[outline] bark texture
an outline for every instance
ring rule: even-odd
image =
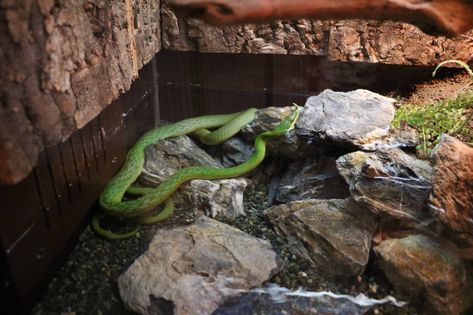
[[[72,132],[86,124],[105,107],[130,87],[132,81],[137,77],[139,69],[150,60],[160,48],[160,26],[159,1],[146,0],[95,1],[91,0],[2,0],[0,4],[0,76],[0,183],[7,184],[16,183],[25,177],[35,165],[38,154],[45,148],[67,138]]]
[[[260,0],[170,0],[169,4],[175,9],[188,15],[201,18],[205,21],[218,25],[225,25],[248,22],[259,22],[285,18],[290,19],[308,17],[325,20],[330,19],[349,19],[356,18],[360,19],[391,20],[407,22],[416,25],[429,34],[457,35],[473,28],[473,21],[471,17],[473,13],[473,2],[469,0],[336,0],[332,1],[320,0],[274,0],[270,1]]]
[[[207,24],[199,19],[178,17],[168,5],[164,5],[162,13],[163,25],[163,48],[172,50],[210,52],[294,54],[325,56],[330,60],[409,65],[426,65],[433,66],[446,59],[459,59],[465,61],[473,60],[473,30],[453,38],[427,35],[414,25],[398,22],[389,21],[343,20],[327,20],[323,21],[309,19],[287,20],[279,20],[263,24],[251,24],[222,26],[218,27]]]

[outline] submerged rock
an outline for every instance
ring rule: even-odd
[[[226,298],[236,295],[251,288],[258,287],[281,269],[282,263],[267,241],[262,240],[252,237],[237,229],[209,218],[202,216],[193,225],[171,229],[162,229],[157,232],[147,251],[135,261],[119,279],[118,284],[120,295],[128,307],[141,314],[155,314],[164,308],[172,310],[175,315],[211,314]]]
[[[254,289],[249,292],[228,299],[211,315],[279,315],[283,314],[300,315],[355,315],[364,314],[379,304],[391,303],[401,308],[405,303],[399,302],[390,296],[380,300],[371,299],[362,294],[355,296],[335,294],[327,291],[319,292],[313,292],[301,290],[293,291],[275,285],[271,285],[266,288]]]
[[[271,207],[264,212],[268,221],[272,223],[277,233],[287,240],[298,254],[313,263],[315,267],[333,275],[350,276],[362,273],[368,261],[372,235],[376,227],[376,222],[370,215],[368,210],[360,206],[351,199],[340,199],[318,200],[308,200],[296,201],[281,205]]]
[[[145,164],[142,174],[139,179],[139,183],[145,186],[156,187],[164,180],[173,174],[178,170],[185,167],[203,165],[222,169],[222,165],[214,159],[205,151],[198,146],[188,136],[178,136],[180,137],[169,138],[147,147],[145,150]],[[202,210],[207,214],[213,216],[217,214],[230,215],[228,216],[233,217],[244,213],[242,194],[247,184],[245,179],[241,178],[224,180],[194,180],[181,186],[173,196],[177,205]],[[195,189],[203,189],[199,192]]]
[[[335,158],[324,156],[317,156],[298,160],[287,164],[286,169],[279,181],[275,196],[275,200],[280,203],[285,203],[298,200],[307,199],[343,199],[350,195],[347,184],[338,172],[336,167]]]
[[[398,239],[391,239],[383,241],[380,245],[374,247],[374,251],[378,256],[381,266],[389,280],[396,289],[407,295],[411,299],[420,301],[429,314],[447,314],[452,315],[461,314],[472,305],[473,299],[472,272],[457,258],[455,254],[426,236],[420,235],[414,235]]]
[[[359,151],[341,156],[337,161],[337,166],[340,173],[345,179],[349,186],[352,194],[356,200],[365,204],[374,212],[387,220],[394,218],[410,226],[423,223],[427,220],[432,219],[432,215],[426,207],[431,188],[431,165],[426,161],[419,160],[399,149],[384,150],[370,153]]]
[[[432,193],[430,197],[430,207],[438,211],[442,221],[452,229],[459,232],[473,244],[473,148],[452,137],[447,135],[443,135],[440,142],[433,152],[432,157],[434,167],[432,183]]]
[[[390,124],[394,117],[394,106],[395,100],[367,90],[358,90],[347,92],[336,92],[328,89],[317,95],[308,98],[300,118],[297,123],[297,136],[304,138],[311,139],[315,142],[320,142],[332,144],[350,148],[372,149],[373,143],[378,141],[389,134]]]

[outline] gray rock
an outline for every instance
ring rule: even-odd
[[[370,153],[359,151],[341,156],[337,161],[337,167],[340,173],[349,185],[352,194],[356,200],[365,204],[373,211],[388,220],[395,218],[409,225],[424,224],[435,216],[427,210],[426,206],[431,189],[430,179],[432,170],[430,165],[427,161],[419,160],[399,149],[392,149]]]
[[[300,118],[297,123],[297,135],[303,138],[312,139],[312,141],[329,143],[350,148],[355,147],[362,149],[372,149],[373,144],[389,134],[390,123],[394,117],[394,106],[395,100],[366,90],[357,90],[349,92],[337,92],[327,89],[318,95],[308,98]]]
[[[391,303],[399,307],[405,306],[405,302],[399,302],[391,296],[378,300],[369,298],[362,294],[355,296],[335,294],[327,291],[315,292],[305,291],[301,289],[293,291],[274,285],[270,285],[265,288],[254,289],[249,292],[230,298],[211,315],[279,315],[283,314],[300,315],[356,315],[365,314],[379,304]]]
[[[218,217],[227,217],[233,219],[240,215],[244,215],[245,211],[243,205],[243,195],[248,182],[243,178],[234,178],[215,181],[203,180],[195,180],[191,181],[190,185],[192,203],[196,209],[201,211],[212,218]]]
[[[237,229],[209,218],[202,216],[193,225],[171,229],[162,229],[157,232],[149,247],[148,251],[138,258],[118,280],[118,285],[121,297],[129,308],[141,314],[156,314],[156,310],[170,307],[175,315],[196,314],[211,314],[225,299],[262,284],[281,269],[282,263],[267,241],[254,238]]]
[[[335,158],[324,156],[316,156],[303,159],[297,160],[288,164],[285,171],[280,178],[275,197],[275,200],[280,203],[285,203],[298,200],[307,199],[342,199],[348,197],[350,193],[347,185],[338,172],[336,165]]]
[[[268,154],[278,155],[283,157],[296,158],[309,156],[317,152],[316,148],[310,144],[303,141],[297,135],[295,129],[288,131],[284,136],[271,139],[267,143],[267,148]],[[253,143],[256,136],[263,132],[271,130],[279,124],[283,118],[291,112],[294,108],[292,105],[287,107],[269,107],[258,110],[255,119],[249,124],[242,129],[242,133],[248,143]]]
[[[139,179],[141,185],[152,187],[156,187],[164,180],[176,172],[176,170],[189,166],[201,165],[219,168],[223,167],[219,162],[214,159],[205,151],[198,146],[188,136],[180,136],[163,140],[145,149],[145,155],[146,159],[143,172]],[[207,214],[214,216],[217,214],[228,215],[231,217],[244,213],[243,204],[243,192],[247,184],[245,179],[241,178],[236,179],[220,180],[194,180],[181,186],[173,196],[177,206],[203,210]]]
[[[289,132],[284,136],[270,140],[267,146],[269,152],[291,158],[302,158],[311,156],[331,149],[335,146],[346,151],[355,149],[370,150],[383,149],[397,147],[415,147],[419,140],[414,130],[406,129],[391,130],[390,125],[394,115],[394,106],[395,100],[366,90],[357,90],[349,92],[335,92],[328,89],[317,95],[308,98],[294,129]],[[271,130],[294,108],[290,106],[281,108],[277,107],[270,107],[259,110],[254,121],[241,130],[248,142],[252,142],[256,136],[262,132]]]
[[[361,207],[351,199],[332,199],[328,200],[308,200],[296,201],[281,205],[271,207],[264,212],[268,221],[272,223],[276,231],[292,245],[297,253],[312,263],[315,267],[333,275],[348,276],[362,273],[368,261],[372,235],[376,227],[376,222],[371,216],[369,211]]]
[[[227,141],[222,144],[222,148],[224,153],[222,160],[222,164],[226,167],[237,165],[242,163],[248,160],[254,152],[254,146],[248,143],[237,137],[233,137]]]
[[[461,314],[472,305],[473,299],[472,273],[452,251],[424,235],[413,235],[398,239],[388,239],[373,248],[387,277],[396,289],[405,294],[410,298],[421,302],[427,314]]]
[[[369,151],[382,150],[388,150],[394,148],[415,149],[421,142],[419,135],[416,130],[408,126],[404,126],[394,129],[395,128],[390,129],[387,135],[374,140],[370,142],[363,145],[363,150]]]

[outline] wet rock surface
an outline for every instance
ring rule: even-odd
[[[374,247],[375,252],[379,257],[381,266],[394,287],[408,296],[413,300],[421,303],[423,308],[427,313],[436,314],[463,314],[473,303],[472,268],[468,269],[454,253],[426,236],[420,235],[412,235],[399,239],[389,239]]]
[[[430,207],[439,212],[441,220],[452,229],[463,234],[463,237],[469,240],[469,243],[473,245],[473,149],[460,141],[448,135],[444,135],[432,154],[433,166],[432,192],[430,200]]]
[[[152,306],[153,302],[159,304],[163,300],[172,302],[175,315],[190,314],[211,314],[225,298],[238,294],[242,290],[258,286],[280,270],[282,264],[268,242],[254,238],[237,229],[206,217],[202,216],[192,225],[180,228],[159,230],[145,253],[137,259],[119,279],[118,284],[122,299],[130,308],[142,314],[153,314],[152,310],[159,306]]]
[[[386,218],[396,219],[407,225],[415,225],[433,217],[426,207],[431,188],[431,167],[427,161],[419,160],[399,149],[391,149],[384,151],[369,152],[357,151],[340,157],[337,161],[337,166],[340,173],[345,179],[349,186],[352,194],[356,200],[365,204],[375,213]]]
[[[332,199],[328,200],[310,200],[296,201],[281,205],[272,207],[265,211],[265,216],[274,226],[275,230],[287,240],[302,257],[313,263],[314,267],[334,275],[345,276],[356,275],[362,273],[368,261],[372,235],[376,227],[376,222],[370,215],[369,211],[350,199]]]

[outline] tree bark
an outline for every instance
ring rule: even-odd
[[[162,34],[163,48],[170,50],[208,52],[288,54],[325,56],[332,61],[343,61],[406,65],[415,65],[436,66],[439,62],[449,59],[458,59],[468,62],[473,60],[473,29],[454,38],[427,35],[411,24],[391,21],[355,20],[322,20],[309,19],[287,20],[277,20],[269,23],[217,26],[210,25],[199,19],[179,17],[164,1],[162,12]]]
[[[467,31],[473,27],[473,2],[469,0],[330,0],[274,0],[270,1],[258,0],[172,0],[168,3],[175,9],[187,15],[200,18],[207,22],[217,25],[223,25],[247,23],[259,23],[279,19],[294,19],[306,17],[323,20],[332,19],[360,19],[401,21],[416,25],[426,33],[438,35],[457,35]]]
[[[27,175],[35,165],[38,154],[45,148],[68,138],[71,133],[93,119],[102,109],[130,87],[132,81],[137,77],[139,69],[151,59],[160,48],[160,26],[159,1],[146,0],[95,1],[91,0],[2,0],[0,4],[0,76],[0,183],[7,184],[17,183]]]

